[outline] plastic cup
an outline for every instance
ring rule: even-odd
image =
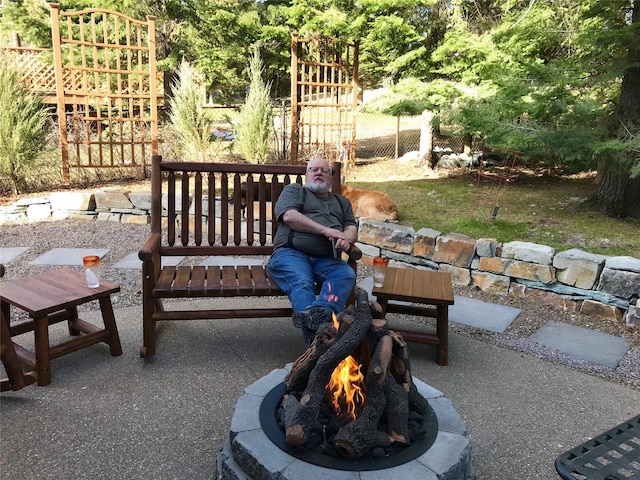
[[[376,257],[373,259],[374,279],[374,287],[383,287],[386,271],[388,264],[388,259],[381,257]]]
[[[83,257],[83,263],[87,285],[87,286],[91,288],[95,288],[99,287],[100,283],[100,257],[95,255]]]

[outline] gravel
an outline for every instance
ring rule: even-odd
[[[521,352],[594,375],[627,385],[640,391],[640,327],[632,328],[621,322],[615,322],[554,309],[535,302],[528,302],[514,297],[490,295],[474,288],[455,286],[455,294],[519,308],[521,313],[505,333],[497,333],[454,323],[449,324],[451,332]],[[112,298],[114,309],[141,305],[141,274],[139,270],[129,269],[114,269],[109,267],[133,252],[137,252],[147,238],[149,226],[79,219],[67,219],[5,224],[0,228],[0,245],[4,247],[28,247],[28,251],[8,264],[4,280],[22,278],[51,269],[52,265],[31,265],[29,261],[54,248],[110,248],[109,252],[102,258],[102,279],[121,286],[121,292]],[[626,338],[631,348],[615,369],[583,361],[550,349],[528,339],[537,330],[550,320],[567,323],[592,329]],[[372,269],[362,264],[357,272],[360,278],[370,275]],[[20,314],[12,310],[12,321],[20,320]],[[426,322],[430,319],[416,319]]]

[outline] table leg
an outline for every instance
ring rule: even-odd
[[[448,306],[437,306],[436,311],[436,331],[439,341],[436,352],[436,363],[442,366],[446,366],[448,363]]]
[[[99,299],[100,306],[105,327],[105,329],[109,332],[109,336],[107,342],[110,348],[111,356],[118,356],[122,354],[122,350],[114,314],[111,301],[110,296],[106,296]]]
[[[49,323],[48,318],[45,314],[44,316],[33,317],[34,325],[34,331],[35,353],[36,362],[37,384],[40,386],[45,386],[51,383],[50,359],[49,354],[49,338],[48,331]]]
[[[67,309],[67,312],[69,316],[69,320],[67,322],[68,327],[69,335],[74,336],[79,336],[82,332],[76,328],[75,329],[74,323],[78,318],[78,311],[76,305]]]
[[[4,366],[8,379],[6,385],[6,389],[19,390],[26,385],[21,365],[14,348],[9,328],[10,314],[10,305],[6,302],[2,302],[0,306],[1,315],[0,322],[0,344],[1,360]],[[2,390],[5,390],[5,379],[2,382]]]

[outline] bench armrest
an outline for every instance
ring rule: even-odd
[[[147,239],[139,251],[138,256],[143,262],[147,262],[152,261],[154,252],[158,252],[160,245],[161,235],[157,233],[152,233]]]
[[[352,245],[350,249],[345,253],[347,253],[350,260],[356,261],[361,259],[362,257],[362,252],[356,245]]]

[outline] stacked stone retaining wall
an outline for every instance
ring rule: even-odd
[[[566,311],[579,312],[612,321],[625,321],[632,326],[638,313],[635,303],[640,294],[640,259],[632,257],[599,255],[576,249],[559,252],[548,246],[522,241],[516,241],[502,244],[491,238],[474,239],[459,233],[444,233],[428,228],[418,230],[397,224],[361,219],[359,223],[359,246],[363,252],[363,263],[370,264],[375,256],[389,257],[391,266],[397,265],[450,272],[454,284],[474,287],[493,294],[513,296],[535,301]],[[15,202],[11,207],[0,207],[0,224],[17,221],[73,218],[141,224],[148,224],[150,220],[151,197],[149,193],[139,193],[117,190],[102,190],[94,192],[54,192],[48,197],[25,199]]]

